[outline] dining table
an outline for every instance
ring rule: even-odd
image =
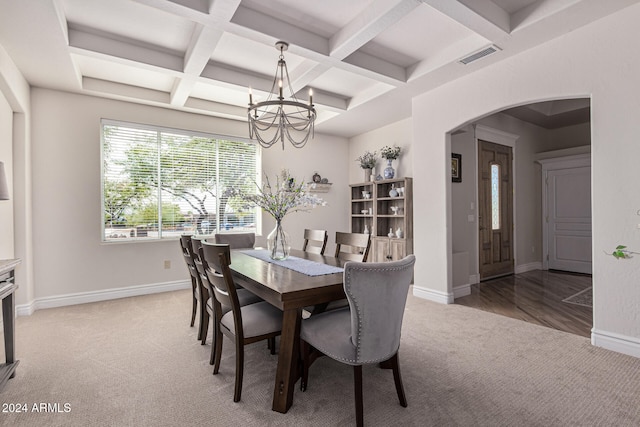
[[[285,414],[293,403],[293,399],[295,384],[300,376],[300,357],[299,353],[300,329],[302,318],[302,311],[304,307],[327,303],[345,298],[343,287],[343,269],[345,261],[335,257],[309,253],[299,250],[292,249],[288,259],[280,261],[275,261],[268,258],[266,249],[242,250],[231,250],[231,263],[230,268],[235,281],[239,285],[260,297],[270,304],[282,310],[282,331],[278,353],[277,369],[274,386],[272,410]]]

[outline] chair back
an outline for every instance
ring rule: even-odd
[[[399,349],[402,323],[409,287],[412,280],[415,261],[415,255],[410,255],[401,260],[383,263],[370,263],[346,262],[344,269],[344,288],[351,312],[351,336],[352,344],[356,346],[357,362],[362,363],[375,363],[390,359]]]
[[[216,244],[228,244],[230,249],[236,249],[253,248],[255,245],[255,233],[251,232],[245,233],[217,233],[214,235]]]
[[[320,230],[304,229],[304,241],[302,249],[303,251],[311,253],[315,253],[323,255],[326,248],[328,237],[328,232],[325,230]]]
[[[232,309],[234,318],[236,325],[242,325],[240,311],[240,306],[236,289],[230,269],[230,249],[228,244],[213,244],[205,241],[201,243],[200,254],[206,276],[211,286],[216,301],[220,304]],[[238,319],[241,323],[237,323]]]
[[[191,241],[194,263],[200,282],[204,286],[206,293],[205,297],[213,296],[211,286],[206,275],[200,252],[200,249],[202,245],[202,240],[198,238],[192,238]]]
[[[192,249],[192,237],[188,235],[182,235],[179,240],[184,260],[190,273],[193,278],[198,278],[198,273],[194,261],[194,255]]]
[[[336,232],[336,248],[335,257],[344,260],[349,261],[366,262],[368,257],[371,242],[371,238],[370,234],[358,233],[352,233]]]

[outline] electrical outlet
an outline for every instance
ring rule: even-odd
[[[171,261],[169,260],[165,260],[164,263],[164,269],[170,269],[171,267]]]

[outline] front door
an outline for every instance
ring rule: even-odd
[[[479,194],[478,198],[479,249],[480,279],[483,280],[494,277],[513,274],[514,270],[513,247],[513,157],[511,147],[479,140],[478,171]]]

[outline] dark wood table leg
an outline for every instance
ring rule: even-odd
[[[283,313],[282,335],[281,336],[273,400],[272,410],[282,413],[286,413],[293,403],[293,394],[295,386],[299,373],[298,365],[299,359],[299,342],[301,318],[301,309],[287,309]]]

